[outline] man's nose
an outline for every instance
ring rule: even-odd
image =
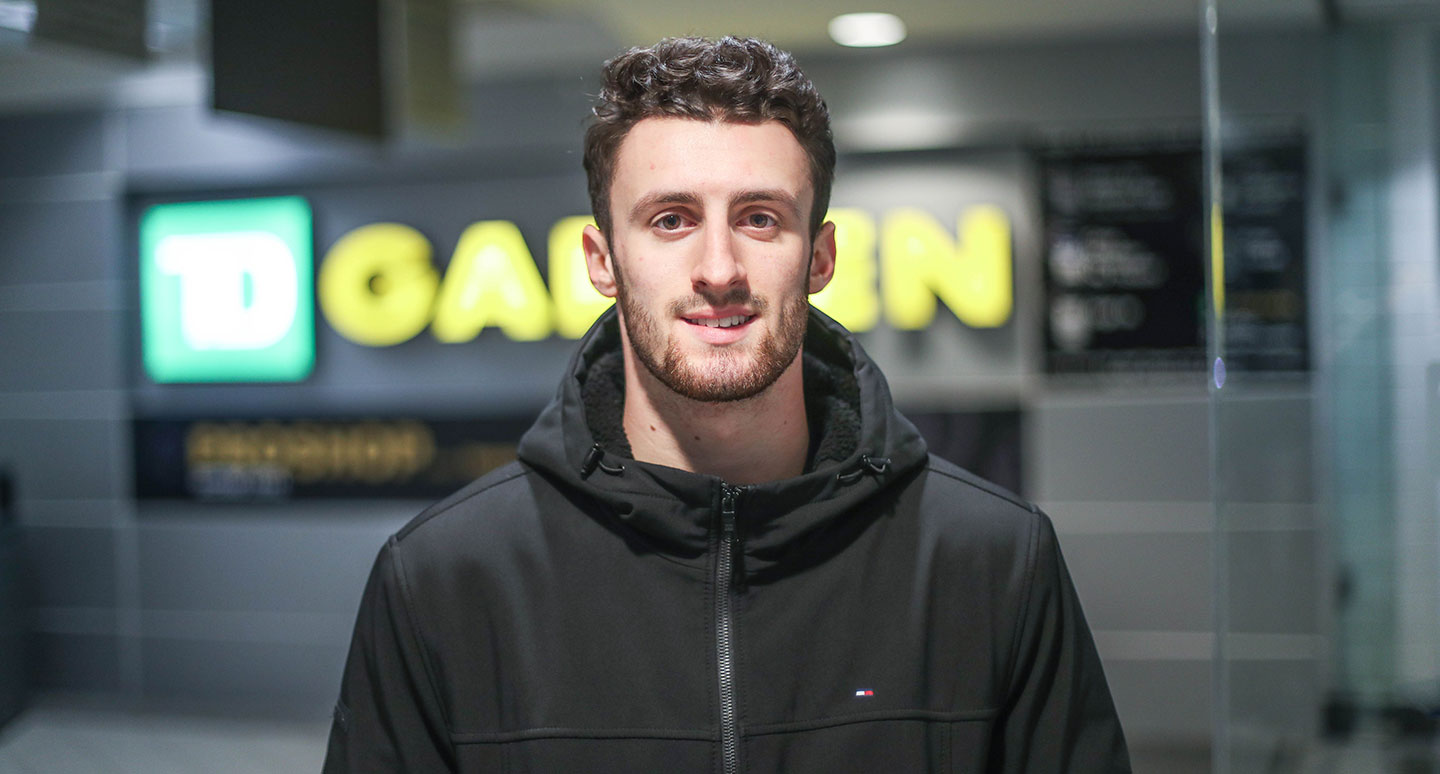
[[[724,229],[717,229],[708,234],[703,246],[703,253],[696,262],[691,280],[697,289],[724,290],[745,284],[745,270],[733,240],[734,236]]]

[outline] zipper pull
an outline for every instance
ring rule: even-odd
[[[732,558],[731,569],[731,588],[737,593],[743,593],[746,589],[744,565],[744,556],[738,534],[736,503],[744,488],[722,484],[721,515],[723,541]]]

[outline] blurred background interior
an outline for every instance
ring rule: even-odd
[[[831,211],[842,236],[838,281],[815,302],[858,332],[936,452],[1018,491],[1054,516],[1140,772],[1440,771],[1440,505],[1440,3],[1423,0],[896,0],[883,4],[903,25],[832,22],[856,3],[389,0],[0,0],[0,772],[318,771],[359,593],[381,541],[428,502],[511,457],[519,433],[552,392],[577,337],[602,307],[580,268],[576,233],[589,217],[579,145],[600,62],[626,47],[677,34],[758,34],[794,51],[829,103],[841,156]]]

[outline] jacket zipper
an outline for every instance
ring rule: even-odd
[[[737,774],[739,765],[739,740],[734,663],[734,564],[735,553],[740,549],[736,523],[736,502],[743,489],[721,483],[721,519],[722,537],[716,565],[716,647],[721,717],[721,741],[723,768],[724,774]]]

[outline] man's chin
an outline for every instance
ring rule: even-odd
[[[730,403],[754,397],[761,393],[773,383],[774,379],[766,380],[760,372],[760,365],[748,354],[736,357],[731,353],[718,356],[712,353],[710,357],[686,358],[683,365],[672,359],[667,361],[662,369],[664,373],[654,374],[672,391],[685,398],[703,403]]]
[[[716,405],[736,403],[752,399],[762,394],[769,385],[757,386],[752,383],[739,384],[732,382],[682,382],[669,385],[672,391],[684,398],[695,402]]]

